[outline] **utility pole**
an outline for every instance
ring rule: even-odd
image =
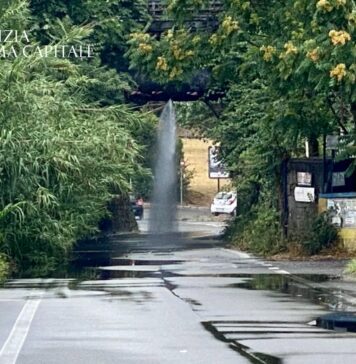
[[[184,171],[185,163],[183,159],[180,163],[180,205],[183,206],[183,197],[184,178],[183,180],[184,175]]]

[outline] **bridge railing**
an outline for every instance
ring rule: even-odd
[[[161,20],[165,16],[166,12],[166,1],[162,0],[148,0],[148,9],[150,14],[154,20]],[[214,16],[222,10],[222,0],[211,0],[208,7],[206,7],[199,12],[199,13],[194,16],[194,19],[204,20],[212,16]]]

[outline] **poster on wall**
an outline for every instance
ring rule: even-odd
[[[327,200],[327,208],[331,215],[332,223],[340,227],[345,227],[356,228],[356,199],[344,198],[332,198]]]
[[[315,201],[315,188],[313,187],[295,187],[294,193],[295,201],[298,202],[305,202],[310,203]]]
[[[297,172],[297,182],[298,186],[311,186],[312,184],[312,174],[308,172]]]
[[[220,147],[214,146],[208,148],[208,152],[209,158],[208,162],[209,164],[209,178],[212,179],[225,179],[230,178],[230,174],[226,169],[226,168],[222,162],[220,156]]]
[[[333,173],[332,174],[332,186],[335,187],[340,187],[345,186],[345,172],[335,172]]]

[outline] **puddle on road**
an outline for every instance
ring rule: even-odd
[[[121,271],[113,270],[107,269],[109,270],[103,270],[97,269],[98,279],[102,280],[106,280],[124,278],[155,278],[160,276],[160,272],[158,271],[135,271],[125,270]]]
[[[251,290],[258,290],[277,291],[288,294],[293,294],[292,288],[296,288],[296,283],[292,277],[288,275],[274,274],[266,274],[248,275],[240,275],[240,277],[245,278],[243,281],[238,283],[229,285],[229,287],[241,288]],[[330,277],[323,275],[299,275],[300,278],[312,282],[324,282],[330,280]],[[311,287],[304,287],[308,291]],[[296,292],[297,297],[300,292]],[[306,293],[303,291],[304,295]]]
[[[316,322],[317,326],[330,330],[341,332],[356,332],[356,317],[355,313],[343,312],[336,312],[334,313],[328,314],[317,318]]]
[[[145,265],[149,266],[152,265],[160,265],[158,266],[165,265],[180,264],[186,262],[182,260],[177,260],[165,259],[167,260],[161,259],[132,259],[117,257],[119,258],[112,258],[112,262],[114,262],[116,266],[117,265],[124,266],[137,266]]]
[[[326,306],[329,310],[336,311],[342,311],[348,308],[351,304],[343,298],[343,292],[339,290],[337,295],[333,294],[328,290],[317,286],[320,283],[325,282],[336,278],[325,275],[294,275],[268,274],[260,274],[256,275],[246,275],[243,281],[235,284],[231,284],[226,287],[253,290],[262,290],[278,292],[288,295],[297,299],[298,300],[306,300],[315,304]]]
[[[129,281],[126,288],[114,283],[110,286],[110,281],[117,279],[153,279],[159,278],[164,286],[174,294],[177,287],[164,278],[178,277],[182,276],[171,271],[169,266],[183,264],[184,260],[170,259],[163,251],[155,255],[158,259],[132,259],[127,256],[127,252],[121,255],[105,245],[101,251],[96,250],[76,251],[71,265],[65,273],[61,272],[56,273],[56,277],[75,278],[68,283],[68,289],[80,294],[84,291],[104,292],[103,299],[110,301],[120,300],[135,303],[141,305],[154,300],[155,296],[143,285],[134,287]],[[285,295],[286,300],[288,296],[294,297],[298,300],[303,300],[323,305],[334,311],[343,310],[347,304],[342,297],[342,291],[338,291],[339,295],[333,295],[325,289],[317,287],[318,283],[329,281],[334,277],[323,275],[293,275],[269,274],[217,273],[193,274],[188,274],[183,276],[195,277],[238,278],[240,282],[223,286],[225,288],[231,288],[251,290],[262,290],[272,292],[278,292]],[[281,359],[261,353],[254,352],[249,348],[232,339],[230,340],[217,330],[213,322],[205,322],[202,326],[218,339],[227,343],[231,348],[247,358],[253,363],[278,364],[282,363]],[[36,288],[55,289],[60,284],[54,278],[53,283],[49,280],[40,282],[22,281],[22,288]],[[200,302],[188,298],[182,299],[191,305],[193,310],[199,310]],[[9,286],[9,288],[20,288],[21,284],[19,281],[17,286]],[[100,280],[105,281],[102,285],[94,284]],[[236,264],[252,264],[249,262],[236,262]],[[84,281],[89,281],[87,285],[80,285]],[[189,249],[189,245],[185,245],[184,249]],[[121,269],[114,268],[120,265]]]

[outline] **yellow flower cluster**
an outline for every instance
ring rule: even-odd
[[[333,7],[328,0],[319,0],[316,5],[318,9],[323,10],[329,12],[333,10]]]
[[[166,59],[163,57],[158,57],[157,60],[156,66],[156,70],[167,71],[168,69],[168,65]]]
[[[181,48],[177,42],[172,42],[171,45],[171,51],[173,55],[174,58],[179,61],[186,59],[187,57],[191,57],[194,55],[194,51],[192,50],[185,51]]]
[[[239,29],[239,25],[237,21],[233,20],[234,19],[230,16],[226,16],[223,21],[222,24],[222,28],[225,34],[229,35],[233,32]]]
[[[337,44],[343,45],[348,41],[352,40],[351,39],[351,37],[349,33],[345,31],[340,31],[332,30],[329,32],[329,36],[331,39],[331,43],[332,41],[333,45],[339,45]]]
[[[178,5],[178,1],[176,0],[169,0],[167,6],[168,13],[169,12],[175,11],[174,10]]]
[[[138,32],[130,34],[130,37],[135,40],[142,43],[147,43],[150,39],[150,38],[149,34],[143,33],[136,33]]]
[[[261,20],[257,13],[252,13],[250,19],[250,23],[253,24],[258,25],[260,24],[260,20]]]
[[[218,44],[219,40],[219,38],[217,34],[213,34],[209,39],[209,43],[213,46],[216,46]]]
[[[289,42],[287,42],[284,46],[285,51],[286,49],[286,55],[291,54],[297,54],[298,52],[297,46],[296,48],[290,40]]]
[[[356,10],[353,10],[347,17],[348,21],[352,24],[355,25],[356,23]]]
[[[166,36],[168,39],[172,39],[174,35],[174,33],[171,29],[169,30],[168,31]]]
[[[140,43],[139,45],[139,49],[142,53],[146,54],[150,54],[151,53],[153,49],[151,45],[144,43]]]
[[[346,74],[346,68],[345,64],[341,63],[342,64],[339,64],[334,68],[330,71],[330,77],[335,78],[340,82],[345,76]]]
[[[276,48],[272,46],[262,46],[260,49],[260,51],[264,53],[263,55],[263,59],[267,62],[271,61],[273,57],[273,56],[276,52]]]
[[[199,35],[197,35],[193,37],[192,42],[194,45],[197,45],[199,42],[200,44],[201,38]]]
[[[318,9],[330,12],[333,10],[335,5],[336,5],[336,8],[347,5],[346,4],[346,0],[334,0],[330,2],[329,0],[319,0],[316,5]],[[332,3],[334,3],[334,7],[333,5]]]
[[[176,67],[173,67],[172,71],[170,72],[169,77],[171,80],[178,76],[182,74],[183,72],[182,70]]]
[[[172,53],[175,59],[179,60],[183,60],[184,58],[184,53],[182,49],[179,46],[177,42],[173,42],[171,48]]]
[[[316,48],[312,50],[307,52],[307,57],[311,59],[313,62],[317,62],[319,59],[319,48]]]

